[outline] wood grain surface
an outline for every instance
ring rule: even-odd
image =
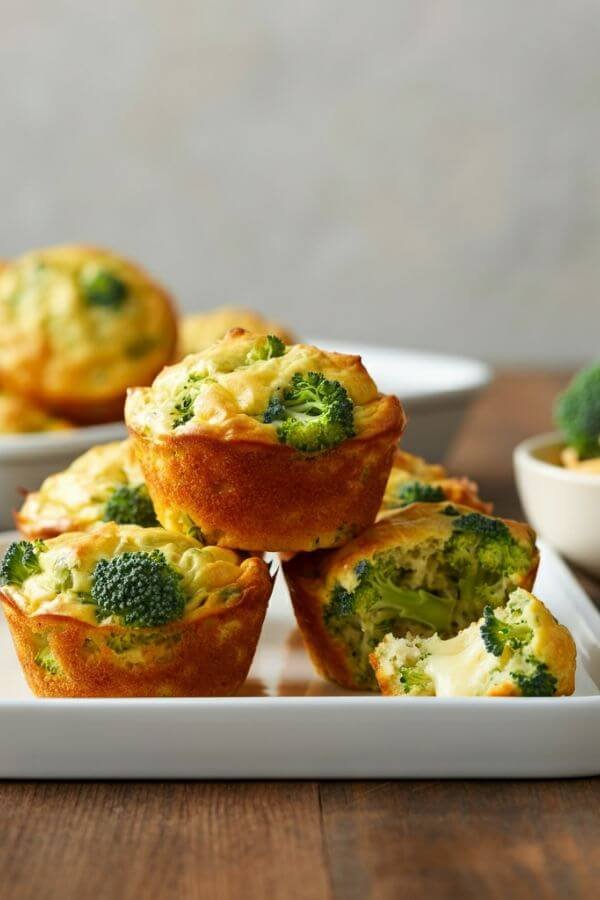
[[[333,898],[347,900],[370,898],[507,898],[597,898],[600,894],[600,780],[514,781],[112,783],[0,782],[0,900],[76,900],[191,898]],[[501,514],[519,513],[511,476],[511,450],[519,439],[549,427],[551,399],[565,380],[561,375],[504,372],[472,410],[449,461],[454,470],[467,472],[480,481],[483,495],[494,499]],[[600,586],[586,579],[586,587],[600,599]]]

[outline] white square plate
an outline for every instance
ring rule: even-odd
[[[543,777],[600,775],[600,615],[562,561],[544,544],[536,591],[573,634],[579,648],[575,696],[567,698],[391,698],[342,692],[313,675],[298,634],[284,583],[278,578],[252,670],[240,697],[211,699],[39,700],[32,698],[21,674],[5,621],[0,621],[0,778],[243,778]],[[0,536],[0,552],[7,536]]]

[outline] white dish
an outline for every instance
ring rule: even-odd
[[[560,451],[564,444],[560,433],[551,433],[532,438],[519,444],[514,450],[514,466],[518,491],[528,520],[543,537],[571,561],[596,576],[600,576],[600,475],[567,469],[558,464]]]
[[[415,351],[388,349],[359,344],[342,343],[326,338],[316,338],[313,343],[326,348],[361,354],[375,380],[383,391],[396,394],[401,398],[411,421],[402,445],[435,461],[443,458],[470,402],[491,379],[491,370],[485,364],[469,359]],[[63,469],[79,455],[95,444],[106,443],[126,436],[124,423],[111,423],[105,425],[86,427],[60,432],[0,436],[0,530],[13,527],[12,513],[21,503],[20,490],[36,490],[46,476]]]
[[[13,527],[13,511],[21,505],[23,492],[36,489],[47,476],[65,468],[80,454],[95,445],[122,439],[127,435],[123,422],[83,427],[63,431],[5,435],[0,436],[0,530]]]
[[[579,648],[575,696],[566,698],[467,698],[463,699],[399,698],[354,694],[336,688],[314,676],[301,645],[284,583],[278,579],[254,663],[241,697],[212,699],[40,700],[32,698],[22,677],[5,621],[0,622],[0,778],[241,778],[542,777],[600,775],[600,616],[564,564],[548,547],[544,546],[536,589],[560,620],[570,627]],[[10,536],[0,536],[1,553]]]

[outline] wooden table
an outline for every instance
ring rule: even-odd
[[[361,898],[478,898],[590,898],[600,896],[600,781],[594,778],[565,781],[477,782],[473,781],[218,783],[0,783],[0,897],[4,900],[63,900],[95,898],[258,898]],[[451,456],[452,469],[467,472],[480,481],[483,495],[495,501],[499,514],[519,513],[511,475],[511,451],[517,440],[550,427],[550,404],[564,377],[532,372],[503,374],[473,409]],[[600,587],[586,580],[586,586],[600,599]]]

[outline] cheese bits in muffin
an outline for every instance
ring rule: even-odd
[[[39,490],[28,494],[22,508],[15,516],[18,529],[28,538],[50,538],[65,532],[87,530],[104,521],[113,521],[119,524],[134,524],[144,527],[151,527],[159,524],[139,466],[135,458],[131,441],[122,441],[94,447],[80,456],[64,471],[47,477]]]
[[[49,697],[191,696],[233,694],[244,681],[253,658],[272,587],[267,565],[257,557],[242,559],[238,553],[222,548],[200,546],[196,541],[157,529],[108,523],[88,532],[68,533],[47,541],[20,541],[10,545],[0,568],[0,593],[16,650],[28,682],[35,695]]]
[[[260,313],[241,307],[220,307],[209,311],[183,317],[179,323],[179,338],[178,357],[181,358],[190,354],[201,352],[223,337],[230,329],[239,328],[259,334],[273,334],[288,344],[294,341],[293,336],[283,325],[263,317]]]
[[[451,636],[481,616],[485,607],[495,608],[505,603],[514,587],[531,588],[539,561],[534,532],[526,525],[481,514],[466,507],[447,504],[415,503],[381,520],[341,548],[320,553],[298,554],[282,564],[300,629],[318,673],[348,689],[374,690],[377,683],[368,657],[388,632],[400,638],[408,634]]]
[[[148,384],[173,355],[176,341],[176,320],[169,296],[161,286],[137,266],[110,252],[83,246],[64,246],[31,252],[7,264],[0,272],[0,378],[7,388],[56,414],[81,423],[103,422],[121,418],[126,388],[133,384]]]
[[[130,389],[126,405],[126,420],[160,523],[167,529],[189,534],[207,543],[252,550],[298,551],[340,545],[375,521],[396,446],[406,418],[396,397],[381,395],[358,357],[328,352],[303,344],[287,346],[275,336],[255,335],[236,328],[209,349],[162,371],[151,387]]]

